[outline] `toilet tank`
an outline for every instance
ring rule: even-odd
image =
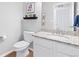
[[[27,42],[32,42],[33,40],[32,34],[35,32],[25,31],[24,31],[23,35],[24,33],[24,40]]]

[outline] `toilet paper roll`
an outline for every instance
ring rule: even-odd
[[[1,40],[2,39],[6,39],[8,37],[5,35],[0,35]]]

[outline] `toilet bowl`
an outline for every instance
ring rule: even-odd
[[[17,49],[15,50],[18,51],[22,50],[26,48],[31,44],[25,41],[20,41],[18,42],[13,46]]]
[[[16,53],[16,57],[24,57],[30,52],[28,50],[29,46],[33,40],[31,39],[33,39],[32,36],[32,34],[35,32],[24,31],[23,36],[24,34],[24,40],[22,41],[20,41],[14,44],[14,46]]]

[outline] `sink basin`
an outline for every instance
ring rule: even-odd
[[[63,37],[69,39],[69,36],[67,35],[58,34],[54,33],[55,36]],[[53,35],[53,34],[52,33],[52,35]]]

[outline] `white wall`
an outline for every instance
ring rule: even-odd
[[[44,19],[45,22],[43,26],[42,25],[42,30],[51,31],[52,30],[54,26],[53,25],[53,14],[54,16],[53,9],[54,3],[52,2],[43,2],[42,5],[42,15],[45,16],[45,21]]]
[[[23,15],[23,3],[11,2],[13,3],[9,2],[11,3],[7,2],[2,3],[4,2],[0,2],[0,34],[7,35],[7,39],[5,39],[5,41],[1,43],[0,44],[0,53],[6,52],[12,48],[14,43],[20,39],[21,33],[21,22]]]
[[[36,32],[41,30],[41,16],[42,4],[41,2],[36,2],[35,5],[35,13],[38,18],[39,19],[33,20],[22,20],[22,25],[23,31],[32,31]],[[27,14],[26,11],[26,2],[24,5],[24,11],[23,15],[25,16]]]

